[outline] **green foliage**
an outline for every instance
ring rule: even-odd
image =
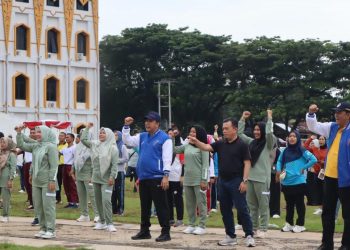
[[[176,30],[169,30],[166,25],[153,24],[143,28],[125,29],[120,36],[107,36],[100,42],[101,80],[101,98],[102,124],[113,127],[122,125],[123,118],[128,114],[140,119],[147,110],[157,110],[158,102],[156,82],[165,79],[173,79],[172,90],[172,108],[174,120],[181,128],[194,123],[200,123],[211,128],[214,123],[219,123],[224,116],[239,116],[243,110],[253,111],[254,119],[264,119],[266,107],[274,108],[274,120],[287,124],[292,119],[297,123],[303,118],[310,103],[316,103],[321,107],[320,116],[327,119],[331,119],[330,107],[343,98],[349,99],[350,59],[350,43],[333,44],[327,41],[311,40],[282,40],[278,37],[270,38],[262,37],[246,40],[242,43],[232,42],[228,36],[215,36],[203,34],[198,31],[189,32],[186,27]]]

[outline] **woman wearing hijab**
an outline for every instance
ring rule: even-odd
[[[285,150],[282,151],[278,159],[276,170],[277,169],[276,178],[281,179],[282,189],[286,202],[286,221],[285,225],[282,229],[282,232],[287,232],[292,231],[296,233],[302,232],[306,230],[304,226],[305,218],[305,210],[304,197],[306,189],[306,178],[303,171],[314,165],[317,161],[316,157],[312,153],[301,146],[301,141],[300,134],[296,131],[291,131],[288,136],[288,144]],[[294,210],[295,206],[298,214],[296,224],[294,227]],[[282,171],[285,171],[284,179],[280,177]]]
[[[79,136],[77,136],[76,143],[75,155],[74,160],[74,169],[73,169],[76,182],[79,200],[79,205],[81,213],[80,217],[76,220],[79,222],[86,222],[90,221],[88,205],[88,198],[90,198],[94,213],[95,217],[94,218],[94,222],[98,222],[99,218],[96,204],[95,199],[92,181],[92,175],[93,169],[91,159],[91,149],[87,147],[82,143],[80,141],[82,130]],[[88,134],[88,139],[92,140],[93,136],[90,131]]]
[[[86,128],[83,132],[81,138],[81,142],[87,147],[91,149],[91,158],[93,166],[92,182],[95,194],[95,200],[98,212],[100,218],[98,223],[94,227],[95,230],[103,230],[105,229],[110,232],[116,232],[112,219],[112,210],[111,199],[114,182],[117,173],[118,157],[118,150],[116,146],[115,137],[113,131],[108,128],[101,128],[99,132],[99,140],[90,140],[88,136],[89,134],[89,130],[93,125],[92,123],[88,123]]]
[[[2,218],[0,222],[7,223],[9,222],[10,205],[11,191],[13,184],[13,180],[16,170],[16,155],[14,152],[16,146],[12,139],[5,137],[1,137],[0,140],[0,192],[2,196],[3,205],[3,209]]]
[[[115,138],[117,146],[119,152],[118,167],[118,172],[117,177],[115,180],[115,182],[112,195],[112,208],[113,214],[117,214],[118,215],[123,216],[124,212],[124,203],[125,181],[125,166],[129,159],[128,151],[122,140],[122,133],[119,131],[114,131]]]
[[[184,188],[186,203],[186,207],[189,220],[189,225],[183,232],[186,234],[191,234],[201,235],[205,233],[207,214],[207,205],[206,194],[208,177],[209,159],[209,152],[203,151],[198,148],[194,145],[189,143],[185,145],[175,147],[174,153],[179,154],[184,153],[185,157],[184,180],[183,184]],[[196,125],[191,127],[189,135],[196,138],[203,143],[207,143],[207,132],[200,126]],[[198,206],[200,219],[198,227],[196,225],[196,209]]]
[[[249,174],[247,189],[247,201],[252,219],[253,223],[253,229],[256,233],[256,236],[262,238],[266,237],[266,233],[268,229],[269,217],[269,201],[270,191],[271,173],[272,165],[270,156],[274,149],[277,140],[273,133],[272,110],[267,110],[267,124],[261,122],[254,125],[254,129],[253,132],[254,138],[250,138],[244,134],[245,126],[245,121],[250,117],[251,113],[248,111],[243,112],[242,118],[240,120],[238,126],[238,135],[244,142],[248,144],[252,160],[252,165]],[[260,226],[259,223],[259,216],[260,218]]]
[[[30,178],[32,183],[32,193],[34,204],[35,213],[39,216],[40,229],[39,233],[35,234],[35,237],[39,238],[50,239],[56,237],[55,229],[56,209],[56,180],[58,165],[58,151],[56,145],[56,137],[53,131],[46,126],[39,126],[35,128],[36,140],[32,140],[28,142],[27,137],[21,133],[23,126],[16,127],[17,135],[16,139],[18,144],[18,147],[24,151],[32,153],[33,157],[30,173],[31,174]]]
[[[307,174],[307,201],[308,199],[307,205],[318,206],[322,205],[323,191],[323,180],[319,179],[318,177],[320,170],[324,168],[324,164],[328,150],[327,149],[326,141],[325,137],[321,136],[317,139],[316,135],[312,135],[311,137],[307,139],[304,143],[304,147],[308,150],[313,154],[314,154],[318,162],[312,166],[309,170]],[[322,208],[317,208],[314,213],[316,215],[322,215]]]

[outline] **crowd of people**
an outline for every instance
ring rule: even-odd
[[[0,134],[0,190],[2,197],[2,223],[9,223],[11,192],[17,168],[20,178],[20,192],[27,191],[28,209],[35,209],[33,225],[40,224],[40,230],[34,237],[47,239],[56,238],[56,204],[62,203],[62,183],[68,204],[64,208],[80,208],[80,216],[76,222],[90,222],[88,202],[93,208],[95,226],[93,230],[117,231],[113,223],[113,213],[123,217],[125,210],[125,177],[135,180],[134,192],[139,192],[141,210],[139,231],[131,240],[151,239],[150,228],[153,203],[162,232],[156,239],[157,243],[171,240],[171,227],[184,226],[184,207],[188,215],[188,225],[183,229],[184,234],[204,235],[207,231],[206,225],[209,212],[216,212],[219,204],[226,235],[217,245],[232,246],[238,244],[236,230],[243,229],[246,247],[255,247],[255,237],[264,238],[268,237],[269,219],[281,217],[280,197],[282,191],[286,205],[286,219],[281,231],[299,233],[305,231],[305,194],[307,198],[307,205],[316,206],[315,215],[321,215],[323,235],[319,250],[334,250],[333,236],[337,211],[341,205],[344,228],[340,250],[350,249],[350,104],[344,101],[335,107],[335,122],[319,123],[316,118],[318,107],[314,104],[310,105],[306,118],[307,127],[312,133],[304,142],[297,130],[290,131],[286,140],[286,145],[281,146],[281,140],[273,134],[273,110],[266,110],[266,119],[253,125],[251,137],[247,135],[247,120],[253,116],[249,111],[244,111],[239,121],[229,118],[222,122],[222,138],[218,133],[218,125],[214,127],[213,135],[208,134],[201,125],[191,126],[187,137],[182,138],[177,127],[173,126],[166,131],[160,129],[161,116],[155,112],[149,112],[144,118],[145,131],[131,133],[131,127],[134,121],[132,117],[125,118],[122,131],[101,127],[96,141],[90,128],[95,124],[89,123],[77,134],[60,132],[58,136],[49,127],[41,126],[30,129],[28,136],[22,131],[26,129],[22,124],[16,127],[16,145],[10,137]],[[237,209],[237,223],[234,222],[233,208]],[[298,216],[294,220],[295,209]]]

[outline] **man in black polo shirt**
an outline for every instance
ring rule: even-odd
[[[218,244],[224,246],[237,244],[237,240],[235,232],[233,213],[232,210],[234,204],[242,221],[243,230],[244,230],[246,238],[246,247],[254,247],[255,243],[253,235],[252,221],[249,212],[246,200],[246,191],[249,172],[251,166],[250,155],[248,147],[237,135],[237,130],[238,124],[236,120],[232,119],[224,119],[222,128],[225,140],[221,141],[218,141],[212,144],[204,144],[193,137],[189,137],[191,143],[195,144],[199,148],[206,151],[217,152],[218,156],[219,176],[219,185],[220,209],[222,214],[222,218],[225,226],[226,236],[222,241],[218,242]]]

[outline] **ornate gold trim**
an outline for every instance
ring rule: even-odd
[[[57,29],[54,27],[50,27],[46,29],[45,34],[45,57],[47,60],[48,56],[48,32],[51,30],[53,30],[57,32],[57,41],[58,47],[57,60],[61,60],[62,47],[61,36],[61,31]]]
[[[8,46],[9,40],[10,28],[12,12],[12,0],[2,0],[2,12],[4,29],[5,43],[6,52],[8,53]]]
[[[72,30],[74,11],[74,0],[65,0],[64,3],[64,9],[65,21],[66,33],[66,37],[68,57],[70,58],[71,40]]]
[[[31,36],[31,32],[30,27],[23,23],[19,23],[21,24],[16,24],[14,27],[14,41],[13,39],[14,47],[13,45],[14,51],[14,55],[16,55],[17,47],[16,49],[17,37],[17,28],[21,26],[24,26],[26,29],[27,30],[26,35],[26,40],[27,38],[26,44],[27,48],[26,53],[28,58],[29,57],[31,56],[31,40],[30,42]]]
[[[82,33],[86,36],[86,62],[90,62],[90,34],[87,32],[83,30],[79,31],[77,31],[75,35],[75,60],[78,61],[78,36],[81,32]]]
[[[80,2],[83,6],[87,4],[89,0],[79,0]]]
[[[44,8],[44,0],[33,0],[34,13],[36,30],[36,35],[37,49],[38,57],[40,54],[41,34],[42,28],[42,23]]]
[[[92,4],[93,18],[94,31],[95,39],[95,45],[97,58],[99,58],[99,44],[98,31],[99,33],[98,27],[99,29],[98,23],[99,19],[98,12],[98,0],[92,0]]]

